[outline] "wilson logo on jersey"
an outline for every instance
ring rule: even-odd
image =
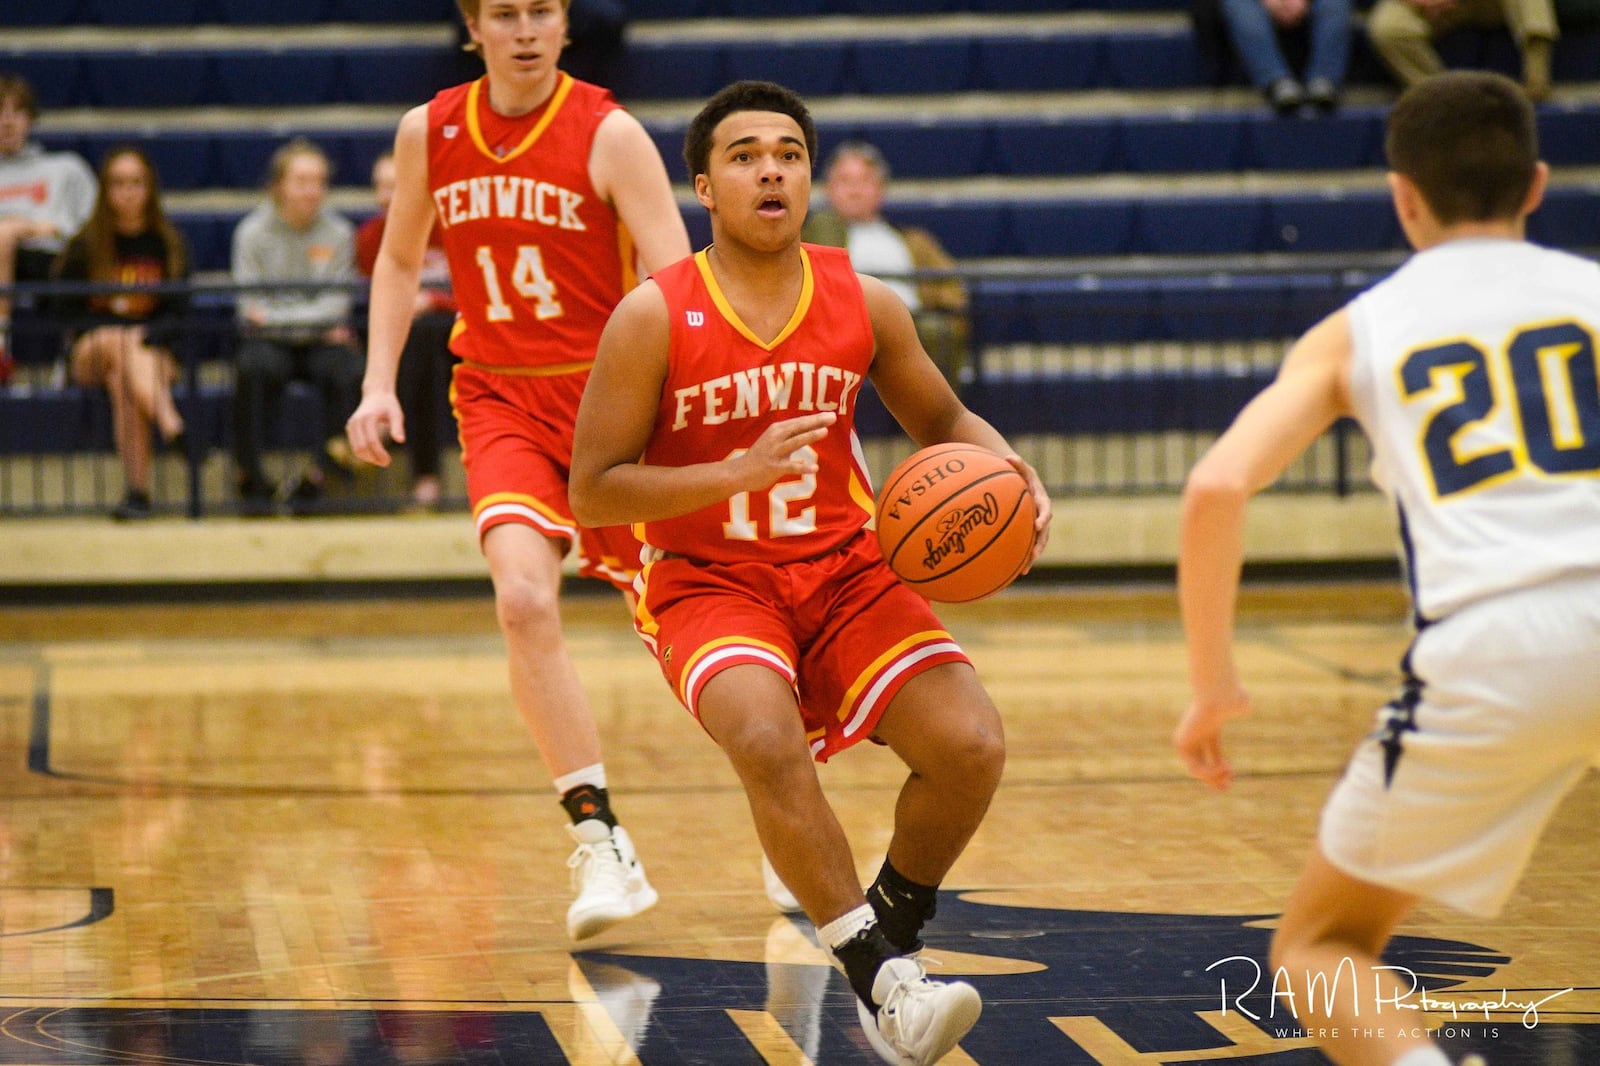
[[[686,321],[688,326],[692,328],[697,328],[703,326],[705,321],[705,317],[703,311],[694,310],[690,310],[685,312]]]

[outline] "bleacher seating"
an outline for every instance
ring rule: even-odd
[[[1182,337],[1199,343],[1272,342],[1294,334],[1379,274],[1404,246],[1382,183],[1382,125],[1390,93],[1359,40],[1350,99],[1335,115],[1310,122],[1274,117],[1247,87],[1206,88],[1185,7],[1176,0],[791,0],[629,0],[633,25],[619,95],[639,114],[680,184],[680,203],[695,242],[709,240],[708,222],[681,182],[681,136],[698,100],[735,77],[766,77],[797,87],[816,109],[822,153],[848,138],[877,143],[896,169],[890,217],[932,230],[963,263],[1010,262],[1012,270],[981,272],[972,282],[974,339],[982,345],[1142,344]],[[333,159],[338,204],[358,218],[367,210],[366,176],[403,110],[470,71],[454,48],[454,0],[61,0],[47,4],[0,0],[0,66],[30,78],[45,110],[40,139],[97,160],[113,143],[135,138],[151,152],[200,271],[225,271],[233,226],[258,198],[269,154],[292,133],[312,135]],[[1268,379],[1263,368],[989,371],[980,357],[969,396],[1007,432],[1215,431]],[[1557,84],[1591,83],[1539,107],[1544,156],[1559,169],[1530,235],[1558,246],[1600,246],[1600,28],[1566,33],[1554,54]],[[102,398],[67,391],[0,394],[0,450],[108,448]],[[1467,32],[1441,43],[1449,62],[1515,71],[1515,54],[1505,33]],[[226,437],[224,394],[212,384],[183,395],[202,444],[218,446]],[[1111,272],[1028,271],[1029,261],[1141,257],[1168,267]],[[225,358],[226,304],[210,303],[200,358]],[[1218,256],[1272,259],[1272,267],[1205,269]],[[1300,258],[1347,256],[1354,269],[1294,268]],[[867,433],[891,430],[869,403],[863,409]]]

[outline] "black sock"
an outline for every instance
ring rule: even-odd
[[[891,945],[875,923],[831,950],[844,968],[848,980],[858,997],[875,1012],[879,1005],[873,1000],[872,989],[878,970],[885,961],[900,954]]]
[[[919,884],[904,877],[885,859],[877,877],[866,893],[866,897],[876,916],[878,924],[891,945],[900,953],[909,954],[922,949],[923,943],[919,934],[926,922],[933,918],[936,910],[937,887]]]
[[[589,819],[599,819],[610,828],[616,828],[617,821],[610,807],[607,790],[583,783],[564,793],[560,801],[574,824]]]

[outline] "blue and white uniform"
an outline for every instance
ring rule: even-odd
[[[1514,239],[1470,238],[1447,242],[1413,256],[1399,271],[1351,303],[1351,397],[1357,418],[1374,447],[1376,476],[1397,502],[1419,631],[1404,664],[1408,680],[1401,695],[1379,713],[1378,729],[1359,749],[1324,810],[1320,843],[1327,858],[1350,875],[1486,915],[1499,911],[1556,805],[1600,754],[1600,265]]]

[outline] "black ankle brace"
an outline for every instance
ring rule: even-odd
[[[598,819],[614,830],[618,823],[610,807],[608,793],[606,789],[586,784],[575,786],[562,796],[560,802],[574,824],[589,819]]]
[[[885,961],[900,954],[891,945],[876,924],[869,926],[842,944],[832,949],[844,969],[851,986],[863,1003],[876,1012],[879,1005],[873,1000],[872,989],[878,970]]]
[[[923,885],[905,878],[885,859],[877,877],[866,893],[866,898],[873,909],[879,925],[892,946],[900,953],[910,954],[923,948],[920,933],[924,925],[936,915],[937,886]]]

